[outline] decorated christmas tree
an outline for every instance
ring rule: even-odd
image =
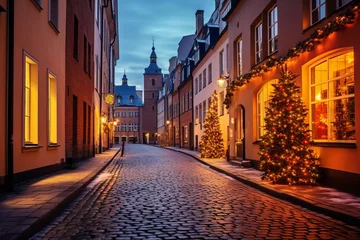
[[[308,111],[302,101],[300,94],[300,88],[296,85],[294,80],[296,77],[293,73],[288,71],[286,68],[281,71],[281,77],[277,84],[273,84],[274,90],[269,103],[269,107],[266,109],[265,124],[266,133],[261,138],[260,149],[259,153],[261,162],[260,167],[264,172],[261,179],[267,179],[275,183],[300,184],[315,184],[318,177],[317,170],[315,162],[318,158],[310,147],[310,134],[308,129],[308,125],[305,121]]]
[[[200,144],[201,152],[201,157],[208,158],[219,158],[224,157],[224,147],[222,135],[220,128],[220,124],[218,114],[218,107],[217,109],[218,101],[216,91],[212,94],[211,103],[206,113],[206,117],[203,125],[204,129],[204,133],[201,138]]]

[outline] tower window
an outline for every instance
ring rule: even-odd
[[[152,84],[154,87],[155,83],[155,79],[152,79]]]

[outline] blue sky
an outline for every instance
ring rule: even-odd
[[[169,59],[177,54],[178,43],[184,35],[195,34],[195,14],[198,9],[204,10],[205,18],[206,23],[215,7],[215,0],[124,0],[118,1],[119,9],[118,15],[120,38],[120,59],[117,63],[115,80],[117,84],[121,84],[121,80],[125,68],[129,85],[136,85],[138,89],[143,89],[143,76],[144,70],[149,64],[149,58],[151,53],[152,41],[153,36],[155,39],[155,44],[158,61],[158,66],[163,69],[163,73],[167,73]]]

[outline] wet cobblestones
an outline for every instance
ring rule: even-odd
[[[163,149],[142,145],[127,145],[125,159],[110,165],[84,192],[79,198],[56,219],[36,235],[33,239],[180,239],[354,239],[360,239],[360,229],[346,224],[274,198],[213,171],[184,155]]]

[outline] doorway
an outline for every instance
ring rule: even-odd
[[[235,155],[237,159],[241,159],[244,160],[245,158],[245,108],[242,106],[244,105],[240,105],[236,108],[235,113],[236,118],[235,121]]]

